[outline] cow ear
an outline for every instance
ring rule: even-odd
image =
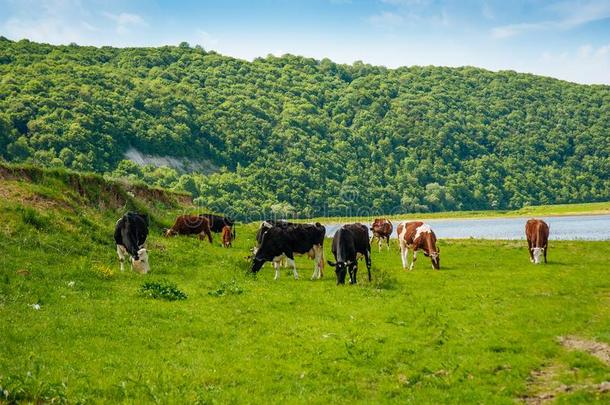
[[[335,267],[336,265],[336,263],[334,263],[329,260],[327,260],[327,262],[330,266]]]

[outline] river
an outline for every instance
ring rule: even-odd
[[[489,218],[485,219],[431,219],[425,220],[432,228],[439,239],[446,238],[510,239],[525,239],[525,224],[528,218]],[[550,227],[550,239],[559,240],[610,240],[610,215],[580,215],[578,216],[566,216],[536,217],[544,220]],[[323,223],[327,230],[326,237],[332,237],[341,224],[335,223]],[[393,220],[394,230],[391,238],[396,238],[396,226],[403,221]]]

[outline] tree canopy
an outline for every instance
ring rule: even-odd
[[[188,191],[209,208],[251,218],[281,208],[302,216],[389,213],[420,211],[520,208],[525,205],[610,200],[610,86],[583,85],[512,71],[492,72],[476,68],[416,67],[386,68],[358,62],[348,65],[290,55],[260,58],[250,62],[224,56],[187,44],[154,48],[125,48],[46,45],[23,40],[16,43],[0,37],[0,154],[5,160],[101,172]],[[181,173],[169,168],[140,167],[124,160],[129,147],[151,154],[209,162],[219,170],[213,173]]]

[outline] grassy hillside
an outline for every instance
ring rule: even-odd
[[[295,212],[302,217],[340,215],[359,210],[378,213],[432,212],[462,210],[516,209],[531,205],[610,201],[610,137],[610,87],[589,86],[507,71],[496,73],[476,68],[410,67],[391,69],[359,63],[344,65],[290,55],[262,58],[249,62],[190,47],[131,48],[56,46],[0,38],[0,155],[8,160],[98,171],[191,191],[204,205],[245,219],[264,216],[263,212]],[[174,170],[143,168],[122,159],[131,146],[144,153],[173,158],[189,158],[192,165],[219,169],[214,173],[181,175]]]
[[[303,258],[297,259],[301,279],[295,282],[286,270],[276,282],[268,265],[255,277],[246,275],[248,249],[253,246],[254,225],[240,225],[233,250],[187,237],[164,239],[159,231],[181,207],[179,196],[102,181],[100,177],[3,167],[0,173],[0,354],[0,402],[159,402],[352,403],[356,402],[473,403],[512,403],[516,400],[557,396],[569,402],[606,403],[610,400],[601,383],[610,380],[610,366],[584,350],[570,350],[557,340],[561,335],[610,344],[610,274],[607,269],[610,242],[552,242],[548,266],[531,266],[521,241],[440,241],[442,271],[434,273],[422,255],[413,272],[402,271],[397,249],[373,253],[373,283],[360,276],[360,285],[337,287],[328,267],[324,280],[310,281],[312,262]],[[136,206],[151,213],[155,224],[148,241],[152,273],[142,276],[128,271],[120,274],[112,240],[113,224],[124,209]],[[139,292],[143,283],[169,281],[188,296],[186,300],[168,301],[143,297]]]

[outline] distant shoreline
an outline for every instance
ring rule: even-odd
[[[308,219],[288,219],[295,222],[314,222],[327,223],[360,222],[369,223],[375,218],[386,218],[392,221],[415,220],[428,220],[432,221],[441,220],[461,220],[468,219],[472,220],[481,219],[522,218],[537,217],[589,216],[598,215],[610,215],[610,201],[605,202],[534,206],[523,208],[518,210],[506,211],[462,211],[430,213],[416,213],[392,215],[348,216],[320,217]]]

